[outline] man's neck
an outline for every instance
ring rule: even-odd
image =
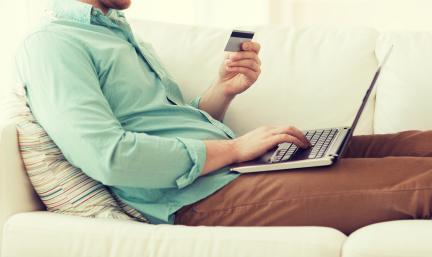
[[[91,5],[96,8],[100,9],[104,14],[107,14],[109,10],[109,8],[108,8],[99,1],[97,0],[80,0],[80,1]]]

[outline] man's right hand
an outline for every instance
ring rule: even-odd
[[[302,148],[306,148],[310,147],[310,143],[301,131],[294,127],[261,127],[238,138],[233,140],[216,140],[204,141],[206,148],[206,161],[203,169],[200,175],[205,175],[231,164],[252,160],[264,154],[275,147],[279,144],[287,142],[292,143]]]
[[[286,127],[270,127],[262,127],[252,131],[238,138],[233,140],[234,151],[236,157],[234,161],[238,163],[252,160],[257,158],[282,143],[292,143],[301,148],[310,148],[310,143],[303,133],[298,129],[292,126]]]

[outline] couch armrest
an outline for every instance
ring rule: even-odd
[[[8,218],[14,214],[24,212],[43,210],[44,208],[37,195],[36,195],[25,171],[19,151],[18,146],[17,133],[15,124],[13,123],[0,127],[0,232],[3,230],[4,224]],[[2,233],[0,233],[0,247],[1,245],[2,237]]]

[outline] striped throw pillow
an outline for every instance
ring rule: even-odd
[[[128,220],[135,220],[143,222],[147,222],[146,218],[136,210],[130,207],[113,194],[103,185],[84,174],[81,170],[71,165],[64,157],[60,150],[51,139],[43,128],[36,121],[26,103],[25,93],[23,89],[13,90],[17,101],[21,102],[21,111],[17,114],[15,118],[17,126],[20,150],[24,164],[31,182],[48,211],[64,214],[86,217],[104,218],[108,218]]]

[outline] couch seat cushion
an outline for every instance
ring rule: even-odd
[[[209,257],[233,256],[240,257],[285,256],[308,257],[333,257],[340,256],[340,250],[346,238],[342,233],[334,229],[317,227],[229,227],[192,227],[165,225],[151,225],[137,222],[77,217],[45,212],[36,212],[15,215],[6,224],[4,232],[3,256],[12,257],[20,257],[24,256],[41,257],[119,256],[135,257],[156,256],[166,257],[175,256],[200,257],[204,256]]]
[[[428,257],[432,256],[432,220],[410,220],[408,221],[395,221],[376,224],[365,227],[351,234],[347,240],[343,248],[343,257]]]

